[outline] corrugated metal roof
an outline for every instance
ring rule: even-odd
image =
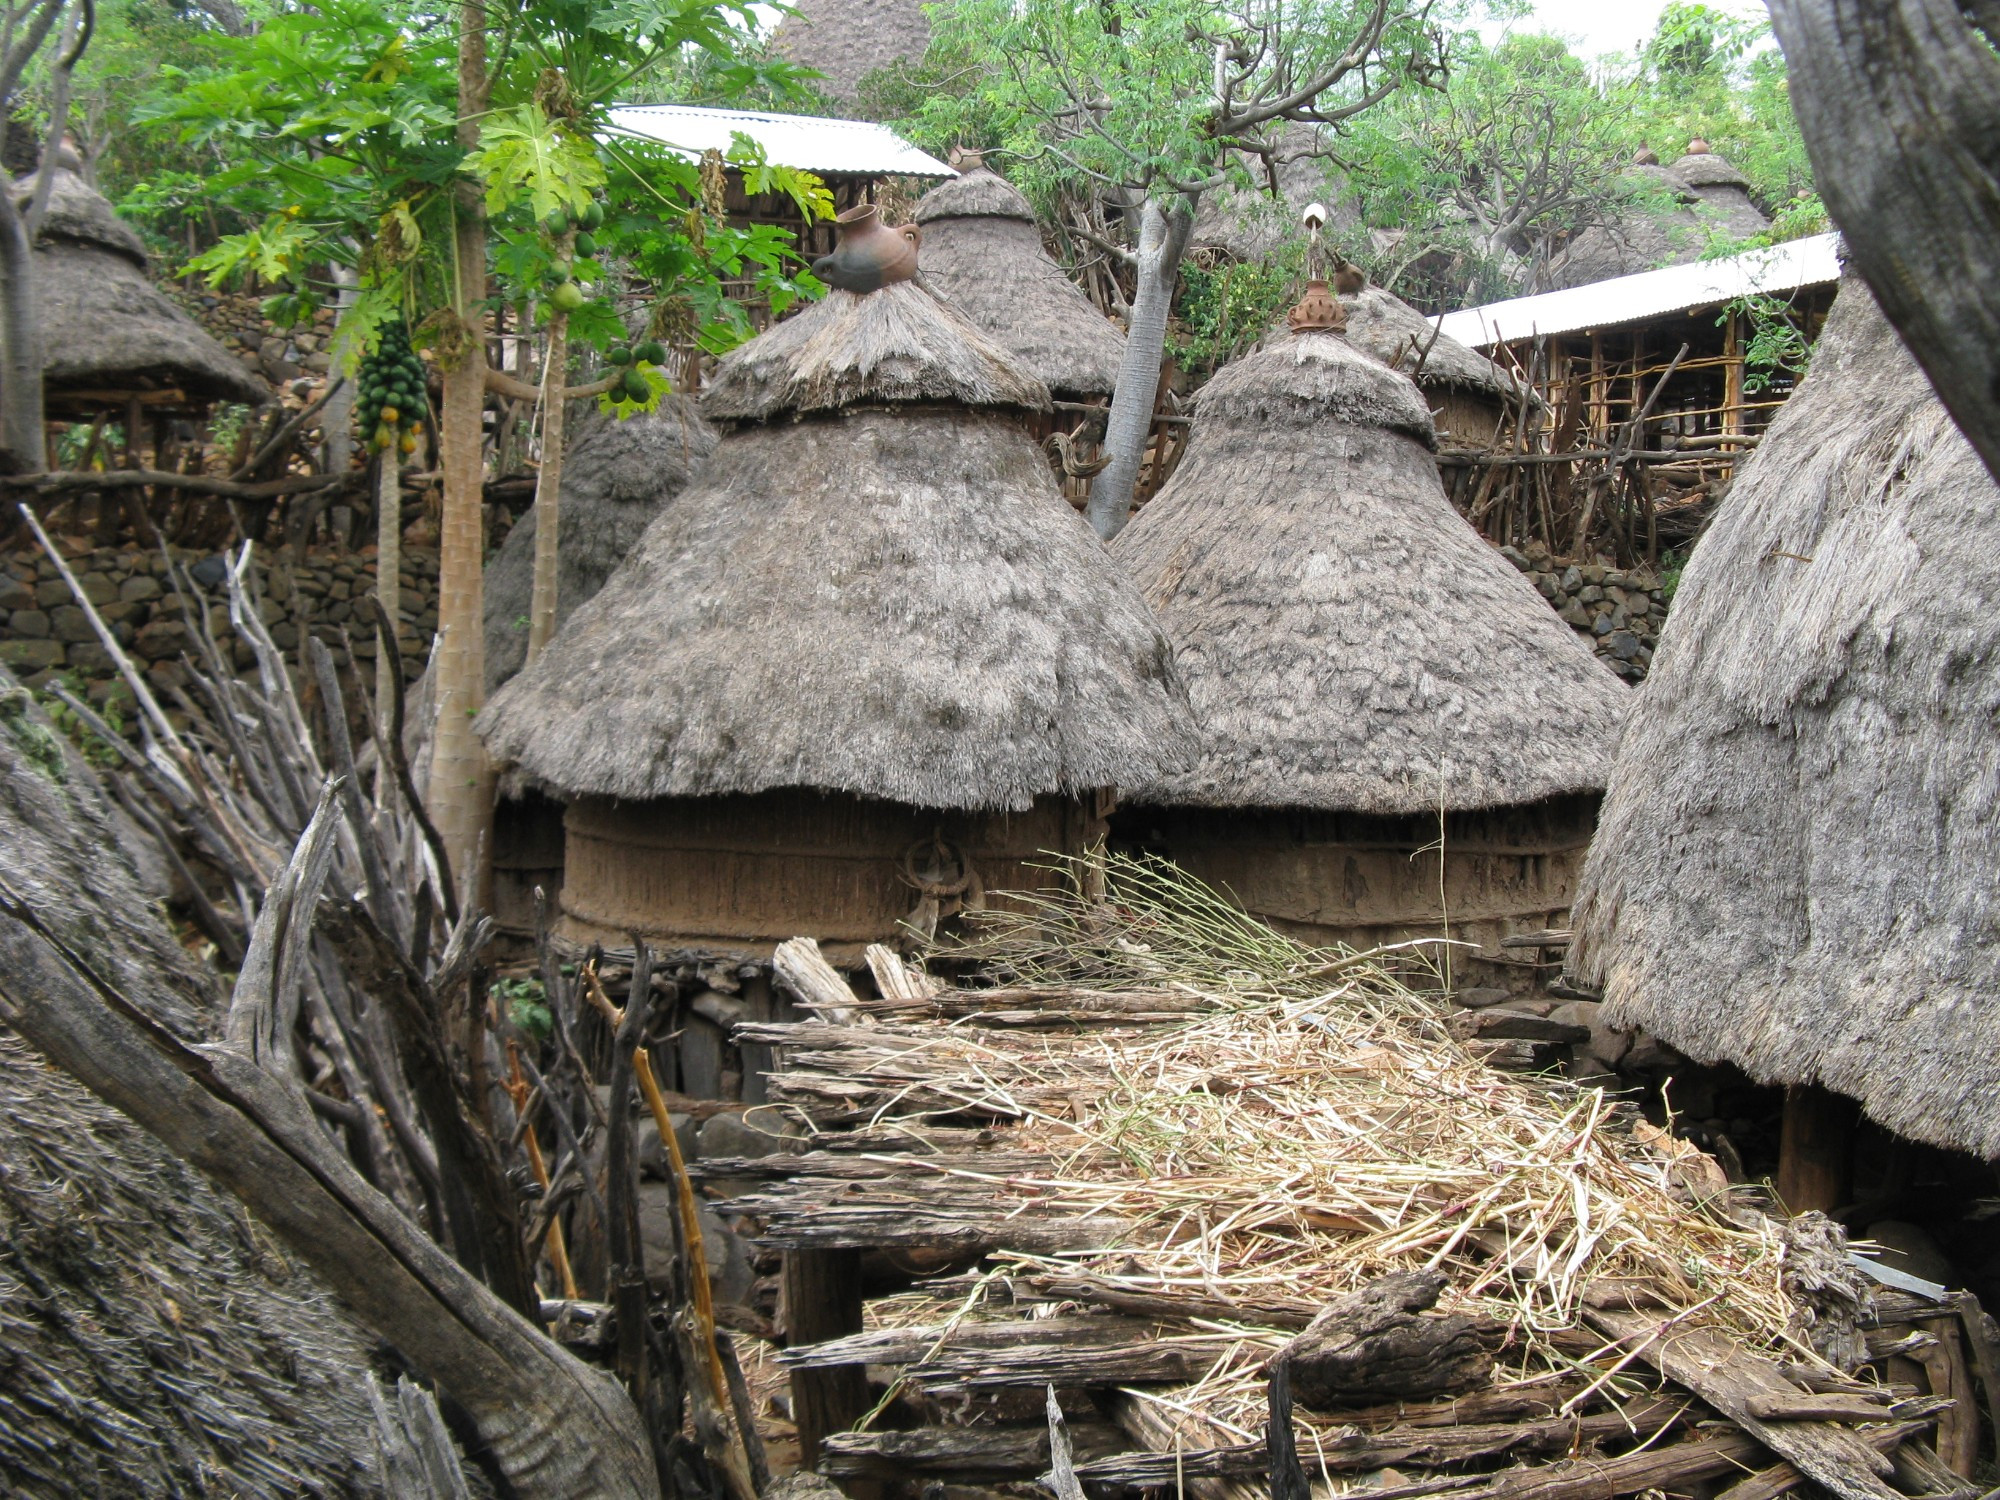
[[[759,142],[769,163],[829,175],[947,177],[957,175],[951,168],[908,143],[883,125],[861,121],[672,105],[622,105],[608,111],[614,129],[636,137],[665,144],[694,157],[711,148],[728,153],[735,132]]]
[[[1839,280],[1838,234],[1828,233],[1716,260],[1695,262],[1611,279],[1575,288],[1506,300],[1445,315],[1441,321],[1442,332],[1478,350],[1511,340],[1617,326],[1654,317],[1722,304],[1752,293],[1782,293]]]

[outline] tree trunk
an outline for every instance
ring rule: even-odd
[[[1992,124],[2000,114],[2000,4],[1947,0],[1771,0],[1771,21],[1788,63],[1792,101],[1820,191],[1858,270],[1935,388],[1939,398],[1995,476],[2000,478],[2000,302],[1990,274],[2000,265],[2000,140]],[[1987,28],[1984,37],[1967,23],[1968,14]]]
[[[455,236],[457,332],[463,343],[445,371],[440,440],[444,506],[441,541],[436,733],[429,790],[431,813],[446,847],[464,910],[489,909],[494,773],[471,723],[483,701],[483,411],[485,399],[485,227],[483,201],[475,183],[458,185]],[[476,0],[461,5],[459,49],[459,144],[474,150],[487,101],[486,8]]]
[[[1194,201],[1183,196],[1164,206],[1149,199],[1140,210],[1140,241],[1136,259],[1136,289],[1127,341],[1107,421],[1105,448],[1109,460],[1092,485],[1085,516],[1103,540],[1110,541],[1129,519],[1134,488],[1140,472],[1153,419],[1168,320],[1181,260],[1194,222]]]
[[[0,466],[17,473],[38,473],[46,470],[41,344],[31,248],[23,218],[10,192],[0,192]]]
[[[352,379],[341,383],[328,399],[321,415],[321,429],[324,435],[322,466],[327,473],[343,473],[351,462],[353,451],[353,420],[356,398],[356,384]],[[358,284],[358,275],[352,267],[332,266],[329,272],[338,289],[335,299],[335,347],[340,343],[340,326],[353,304]],[[339,371],[332,371],[329,378],[337,378]]]
[[[375,505],[377,524],[377,596],[393,630],[400,638],[401,612],[400,566],[401,518],[400,495],[400,450],[398,441],[394,440],[379,454]],[[391,731],[396,687],[391,653],[378,642],[374,708],[385,744]]]
[[[557,610],[559,543],[559,498],[566,438],[567,327],[568,313],[556,308],[551,314],[542,385],[542,447],[535,499],[536,530],[533,563],[529,637],[525,661],[532,664],[553,635]],[[574,245],[573,233],[564,237],[558,253],[567,258]]]

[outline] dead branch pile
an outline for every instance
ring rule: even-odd
[[[702,1165],[715,1177],[766,1179],[727,1205],[800,1265],[884,1249],[933,1268],[932,1280],[870,1305],[866,1329],[787,1351],[802,1412],[857,1365],[889,1382],[874,1410],[836,1411],[820,1444],[822,1471],[838,1477],[1023,1476],[1058,1466],[1040,1396],[1052,1388],[1081,1448],[1076,1476],[1106,1491],[1200,1481],[1212,1492],[1296,1466],[1336,1490],[1373,1473],[1380,1494],[1612,1496],[1749,1473],[1735,1500],[1780,1494],[1807,1477],[1849,1499],[1949,1492],[1959,1483],[1916,1438],[1955,1410],[1952,1398],[1857,1375],[1882,1312],[1830,1225],[1778,1220],[1735,1198],[1715,1164],[1598,1091],[1491,1071],[1448,1032],[1444,1013],[1397,977],[1404,954],[1312,950],[1258,927],[1183,877],[1115,858],[1089,875],[1107,883],[1101,900],[1048,898],[980,943],[996,989],[946,989],[876,953],[882,1000],[791,982],[822,1020],[739,1027],[738,1039],[784,1048],[770,1095],[810,1136],[802,1155]]]

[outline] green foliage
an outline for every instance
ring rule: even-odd
[[[537,1042],[545,1041],[553,1034],[553,1017],[548,1007],[545,987],[541,980],[531,977],[502,978],[491,985],[489,993],[501,1006],[509,1022]]]
[[[538,104],[531,102],[511,110],[497,111],[480,124],[480,146],[466,161],[466,169],[484,181],[488,214],[500,214],[525,200],[530,214],[541,219],[558,210],[582,210],[607,180],[604,166],[593,144],[564,125],[550,120]]]
[[[26,690],[17,687],[0,690],[0,728],[4,728],[20,753],[48,779],[59,785],[66,781],[67,768],[60,743],[52,733],[29,716],[30,695]]]
[[[96,770],[109,770],[123,765],[123,756],[118,748],[102,738],[53,692],[45,689],[37,695],[49,722],[72,743],[87,762]],[[110,694],[98,708],[98,716],[114,734],[124,734],[126,710],[133,700],[121,685]],[[78,673],[69,670],[56,679],[73,698],[86,699],[88,685]],[[53,748],[58,769],[61,761],[59,748]]]
[[[1208,373],[1247,351],[1279,323],[1300,292],[1304,260],[1297,245],[1269,261],[1245,263],[1227,262],[1217,267],[1183,266],[1179,306],[1179,327],[1170,347],[1178,364],[1187,371]]]
[[[1739,318],[1748,335],[1743,341],[1744,385],[1746,392],[1761,393],[1780,383],[1788,387],[1804,376],[1811,360],[1813,346],[1805,331],[1803,316],[1788,299],[1764,294],[1751,294],[1732,300],[1718,318],[1718,327],[1726,324],[1732,316]]]

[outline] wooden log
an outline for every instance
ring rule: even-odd
[[[1773,1500],[1805,1484],[1806,1480],[1792,1464],[1781,1462],[1759,1470],[1725,1489],[1715,1496],[1715,1500]],[[1926,1424],[1921,1422],[1899,1422],[1862,1433],[1863,1440],[1880,1451],[1888,1452],[1923,1430]]]
[[[1924,1325],[1937,1342],[1934,1348],[1920,1357],[1935,1396],[1949,1398],[1953,1404],[1940,1415],[1936,1443],[1938,1457],[1949,1471],[1960,1476],[1971,1476],[1977,1463],[1979,1448],[1979,1421],[1971,1373],[1965,1354],[1958,1318],[1954,1315],[1930,1320]]]
[[[1304,1330],[1317,1314],[1306,1304],[1239,1303],[1187,1293],[1134,1292],[1085,1277],[1037,1277],[1027,1283],[1035,1294],[1055,1301],[1085,1301],[1115,1311],[1143,1317],[1208,1320],[1282,1330]]]
[[[1786,1090],[1782,1116],[1779,1166],[1776,1185],[1779,1198],[1793,1215],[1809,1211],[1830,1212],[1848,1201],[1851,1193],[1852,1135],[1858,1111],[1853,1101],[1813,1085],[1793,1085]]]
[[[1030,1341],[1051,1344],[1099,1345],[1136,1342],[1157,1334],[1158,1324],[1144,1319],[1102,1316],[1036,1320],[968,1321],[955,1326],[923,1326],[876,1329],[820,1343],[789,1346],[778,1357],[787,1368],[822,1368],[848,1364],[916,1364],[943,1346],[958,1350],[1009,1350]]]
[[[863,1317],[859,1251],[851,1249],[789,1251],[782,1259],[781,1290],[787,1346],[821,1343],[862,1331]],[[791,1376],[791,1391],[802,1466],[810,1471],[817,1462],[823,1440],[832,1433],[848,1431],[867,1411],[871,1402],[865,1372],[859,1364],[833,1367],[795,1369]]]
[[[1464,1011],[1451,1017],[1447,1027],[1453,1036],[1466,1040],[1513,1040],[1549,1044],[1569,1044],[1586,1040],[1590,1037],[1590,1028],[1537,1015],[1530,1011],[1507,1006],[1497,1006],[1492,1008]]]
[[[1302,1404],[1322,1410],[1352,1401],[1468,1390],[1484,1383],[1490,1377],[1495,1329],[1489,1320],[1462,1315],[1426,1315],[1442,1291],[1446,1278],[1436,1271],[1396,1272],[1330,1304],[1282,1353],[1292,1369],[1295,1395]]]
[[[1572,929],[1556,929],[1552,928],[1507,936],[1500,939],[1500,946],[1504,949],[1554,947],[1568,947],[1572,940]]]
[[[1969,1292],[1955,1292],[1951,1303],[1960,1318],[1972,1366],[1985,1393],[1988,1420],[1996,1436],[2000,1436],[2000,1337],[1976,1296]]]
[[[819,1472],[835,1479],[893,1480],[908,1477],[936,1478],[959,1483],[1001,1482],[1034,1478],[1049,1467],[1050,1445],[1046,1426],[1028,1427],[929,1427],[907,1431],[834,1433],[822,1441]],[[1085,1462],[1117,1452],[1125,1441],[1108,1423],[1071,1422],[1067,1426],[1076,1458]]]
[[[1631,1348],[1663,1375],[1689,1389],[1823,1487],[1846,1500],[1890,1500],[1897,1493],[1883,1482],[1891,1467],[1885,1459],[1848,1427],[1826,1422],[1762,1420],[1747,1410],[1751,1397],[1798,1394],[1772,1361],[1740,1348],[1723,1330],[1705,1326],[1681,1326],[1653,1314],[1585,1305],[1584,1317],[1593,1327]]]
[[[795,996],[799,1004],[825,1020],[845,1025],[861,1020],[860,1003],[845,979],[824,959],[815,939],[795,938],[776,945],[773,957],[773,973],[776,981]]]
[[[679,1057],[683,1090],[692,1097],[712,1100],[721,1098],[724,1030],[711,1020],[692,1014],[686,1014],[679,1041]]]
[[[1855,1394],[1828,1394],[1816,1393],[1788,1395],[1761,1393],[1746,1397],[1745,1408],[1752,1416],[1771,1421],[1829,1421],[1851,1423],[1883,1421],[1891,1414],[1885,1403]]]

